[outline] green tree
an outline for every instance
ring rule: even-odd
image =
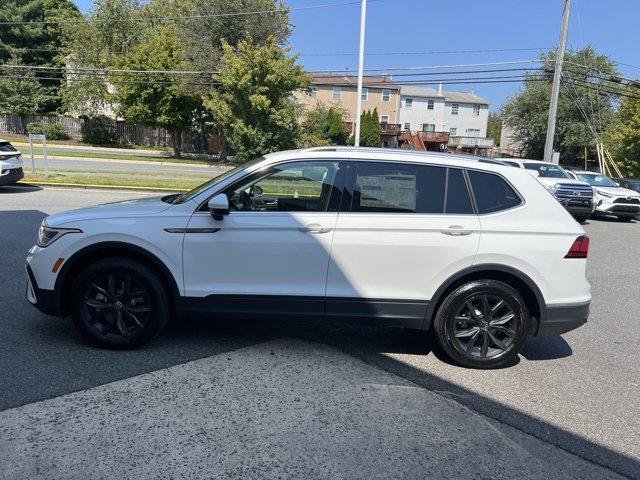
[[[34,76],[41,87],[44,97],[39,98],[36,113],[52,113],[58,111],[61,106],[60,89],[63,82],[64,53],[63,49],[64,37],[60,20],[68,21],[81,18],[81,14],[71,0],[4,0],[0,9],[0,22],[26,22],[16,25],[4,26],[0,27],[0,64],[12,63],[17,65],[30,66],[59,67],[57,69],[37,72]],[[25,84],[22,79],[23,73],[28,68],[14,68],[11,72],[18,72],[4,78],[8,83],[14,75],[17,83]],[[21,94],[19,88],[8,88]]]
[[[297,56],[287,56],[286,51],[277,44],[275,39],[270,39],[264,46],[255,46],[246,41],[240,41],[236,49],[223,42],[223,56],[221,60],[219,72],[213,79],[221,85],[210,92],[205,104],[211,113],[214,125],[218,126],[240,160],[244,160],[256,157],[267,153],[293,147],[298,136],[298,122],[299,108],[293,97],[293,92],[306,87],[309,81],[301,66],[296,64]]]
[[[496,145],[500,145],[500,141],[503,121],[501,116],[497,113],[490,112],[488,116],[487,135],[488,137],[493,139]]]
[[[562,159],[572,160],[582,156],[585,147],[595,154],[595,143],[594,136],[585,119],[585,115],[598,133],[608,129],[614,118],[614,99],[607,95],[601,95],[598,89],[612,86],[607,78],[618,74],[613,60],[604,55],[599,54],[590,46],[577,51],[568,51],[565,55],[563,82],[559,98],[557,124],[554,146],[556,151],[560,152]],[[523,146],[525,155],[530,158],[542,158],[544,153],[554,58],[554,51],[541,54],[540,59],[547,75],[543,76],[535,73],[527,73],[522,89],[518,94],[508,99],[501,112],[504,122],[513,132],[514,140]]]
[[[363,113],[361,117],[360,136],[360,146],[367,147],[380,147],[381,143],[381,132],[377,107],[372,111],[367,111]]]
[[[640,92],[638,88],[630,87],[628,92],[630,96],[622,98],[617,114],[616,121],[610,130],[609,139],[613,146],[614,158],[623,169],[626,175],[636,177],[640,177],[640,99],[638,99]]]
[[[315,107],[305,113],[305,116],[301,126],[301,134],[299,144],[301,147],[305,147],[329,145],[345,145],[349,136],[343,120],[343,116],[344,112],[335,107],[328,107],[319,102]]]
[[[181,134],[192,127],[203,113],[202,100],[199,95],[187,94],[175,80],[175,76],[169,73],[147,73],[141,74],[128,73],[115,75],[111,80],[115,88],[114,98],[116,102],[118,112],[126,121],[152,126],[164,127],[172,133],[172,145],[176,156],[181,156]],[[146,38],[135,46],[130,53],[120,56],[117,61],[117,67],[122,70],[165,71],[178,69],[184,60],[184,53],[181,42],[171,34],[171,30],[158,28],[154,35]]]
[[[0,114],[34,115],[42,112],[46,105],[51,99],[46,93],[44,88],[30,71],[26,70],[16,70],[8,68],[0,68]]]

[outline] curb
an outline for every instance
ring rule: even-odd
[[[181,190],[177,189],[152,187],[136,186],[112,185],[75,184],[65,183],[43,182],[30,182],[27,184],[18,183],[13,185],[18,187],[23,186],[23,187],[34,186],[57,187],[69,189],[73,189],[90,190],[94,189],[105,190],[121,190],[144,191],[148,192],[171,193],[180,192]]]

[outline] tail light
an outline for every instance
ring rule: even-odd
[[[584,235],[576,238],[568,252],[564,258],[587,258],[588,254],[590,240],[588,236]]]

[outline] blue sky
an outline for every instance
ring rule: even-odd
[[[458,0],[454,2],[422,0],[378,0],[368,5],[366,51],[373,53],[503,49],[551,47],[557,43],[563,0]],[[616,61],[633,65],[638,67],[618,66],[622,74],[632,78],[640,77],[640,0],[573,0],[570,25],[569,44],[572,49],[592,43],[598,51],[608,54]],[[293,51],[302,54],[301,61],[308,70],[336,70],[348,68],[355,71],[357,67],[357,55],[323,55],[339,53],[356,53],[358,49],[359,21],[359,4],[328,8],[293,11],[291,17],[294,28],[290,41]],[[529,60],[538,54],[534,51],[509,52],[406,55],[370,55],[365,58],[365,68],[377,69],[396,67],[463,64],[487,62]],[[491,102],[491,109],[497,109],[509,94],[518,92],[518,83],[503,84],[445,85],[446,89],[467,91],[471,89]],[[288,4],[295,8],[330,3],[340,3],[347,0],[288,0]],[[73,0],[84,11],[88,11],[93,0]]]

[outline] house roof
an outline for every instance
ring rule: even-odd
[[[463,92],[445,91],[443,90],[441,95],[439,95],[437,90],[431,87],[412,85],[400,85],[402,95],[419,97],[438,98],[443,98],[444,96],[445,101],[451,102],[468,103],[472,104],[489,105],[488,101],[472,92]]]
[[[318,85],[357,86],[358,77],[354,75],[346,75],[338,73],[323,73],[319,74],[308,74],[313,84]],[[363,77],[363,85],[369,87],[400,89],[399,85],[386,76],[372,76],[368,75]]]

